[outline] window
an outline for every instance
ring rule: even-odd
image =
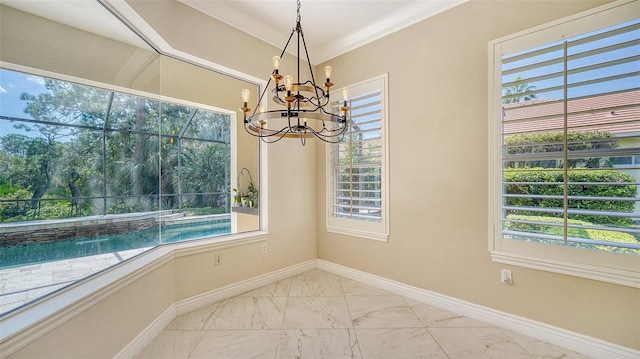
[[[328,211],[327,226],[328,231],[358,236],[371,239],[386,240],[388,233],[387,227],[388,219],[387,203],[388,191],[388,155],[386,88],[387,76],[383,75],[361,83],[347,87],[349,94],[349,105],[351,109],[349,114],[350,126],[342,142],[328,145],[328,200],[327,207]]]
[[[638,191],[640,180],[640,167],[633,160],[640,152],[640,19],[633,17],[634,11],[625,7],[638,5],[617,3],[612,5],[506,38],[494,41],[490,45],[492,91],[490,101],[491,157],[490,204],[490,247],[493,260],[633,286],[640,286],[640,198]]]
[[[0,68],[0,103],[0,266],[4,279],[0,281],[0,315],[34,299],[25,295],[37,287],[39,295],[43,295],[138,254],[157,245],[224,235],[231,232],[230,197],[232,112],[201,105],[185,104],[93,87]]]

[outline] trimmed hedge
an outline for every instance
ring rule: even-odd
[[[563,132],[545,132],[541,133],[532,133],[509,135],[504,138],[507,154],[527,154],[551,152],[555,152],[562,153],[564,146],[564,136]],[[579,131],[571,131],[567,133],[567,147],[569,151],[594,150],[610,149],[619,147],[619,143],[612,133],[605,131],[591,131],[587,132]],[[586,168],[598,168],[611,167],[614,159],[606,157],[584,157],[586,158],[569,159],[568,164],[569,168],[583,167]],[[556,160],[538,160],[534,161],[511,161],[507,162],[507,167],[518,168],[534,167],[557,168],[562,166],[562,161]]]
[[[526,170],[505,170],[504,175],[505,182],[540,182],[540,184],[506,184],[506,194],[530,195],[563,196],[563,184],[546,184],[550,182],[563,182],[564,175],[562,170],[535,168]],[[633,185],[601,185],[573,184],[568,186],[568,196],[609,197],[637,197],[637,187]],[[632,183],[636,180],[630,175],[617,170],[583,170],[569,172],[568,182],[605,182]],[[569,208],[578,209],[616,212],[623,213],[633,213],[635,202],[631,201],[599,200],[569,200]],[[537,207],[548,208],[563,208],[563,199],[547,198],[517,197],[519,198],[506,198],[506,205],[511,206]],[[609,216],[580,215],[572,214],[569,218],[599,224],[623,226],[633,225],[632,219],[628,218]],[[539,212],[525,211],[516,211],[520,215],[539,215]],[[560,213],[555,217],[561,217]]]

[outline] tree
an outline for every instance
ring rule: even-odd
[[[536,94],[530,93],[536,89],[536,86],[530,85],[522,80],[520,76],[516,77],[514,85],[509,87],[503,88],[503,96],[509,96],[503,99],[503,103],[505,104],[531,100],[536,98]]]
[[[159,208],[178,208],[176,199],[180,193],[192,193],[201,199],[189,205],[216,207],[220,205],[220,194],[228,195],[230,150],[229,142],[230,120],[228,115],[158,101],[54,80],[45,80],[46,92],[38,94],[21,94],[29,119],[14,119],[14,127],[28,134],[12,133],[0,135],[0,221],[31,220],[29,204],[41,202],[42,210],[40,218],[59,218],[71,216],[74,203],[79,204],[75,215],[153,211]],[[179,178],[181,170],[186,175],[181,185]],[[33,198],[40,188],[41,197]]]

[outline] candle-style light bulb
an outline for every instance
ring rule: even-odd
[[[244,89],[241,94],[242,96],[243,102],[245,103],[245,107],[247,102],[248,103],[250,96],[250,90],[246,89]]]
[[[348,88],[343,88],[342,91],[343,100],[343,104],[340,108],[340,110],[345,119],[346,119],[348,112],[350,109],[349,105],[348,107],[349,92]]]
[[[243,113],[245,121],[246,121],[248,112],[251,110],[248,106],[248,102],[250,97],[250,90],[248,89],[243,89],[241,93],[242,98],[243,102],[243,106],[240,109]]]
[[[276,85],[277,88],[279,83],[279,82],[282,78],[282,75],[279,74],[280,60],[281,60],[279,56],[275,56],[272,58],[273,62],[273,66],[274,70],[273,71],[272,76],[275,81]]]
[[[324,67],[326,81],[324,85],[325,85],[327,94],[326,92],[326,94],[328,100],[330,88],[335,84],[331,83],[330,79],[332,71],[332,67],[330,66],[325,66],[325,69]]]
[[[325,66],[324,70],[325,72],[325,77],[327,80],[327,82],[330,78],[332,73],[332,67],[330,66]]]
[[[291,91],[293,87],[293,77],[290,75],[286,75],[285,77],[284,75],[285,87],[287,91]]]

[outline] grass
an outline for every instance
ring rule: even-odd
[[[597,249],[612,250],[629,253],[640,254],[640,250],[636,249],[616,248],[614,243],[640,244],[636,237],[632,234],[619,231],[613,229],[609,230],[568,227],[568,237],[599,241],[613,242],[611,246],[594,244]],[[526,232],[552,235],[562,237],[563,235],[563,227],[550,225],[551,224],[563,223],[563,218],[544,216],[535,216],[519,215],[509,214],[505,225],[505,229],[510,230],[517,230]],[[569,219],[568,225],[593,226],[597,226],[593,223],[581,220]],[[509,220],[517,220],[538,223],[525,223],[509,222]],[[591,246],[589,243],[585,246]]]

